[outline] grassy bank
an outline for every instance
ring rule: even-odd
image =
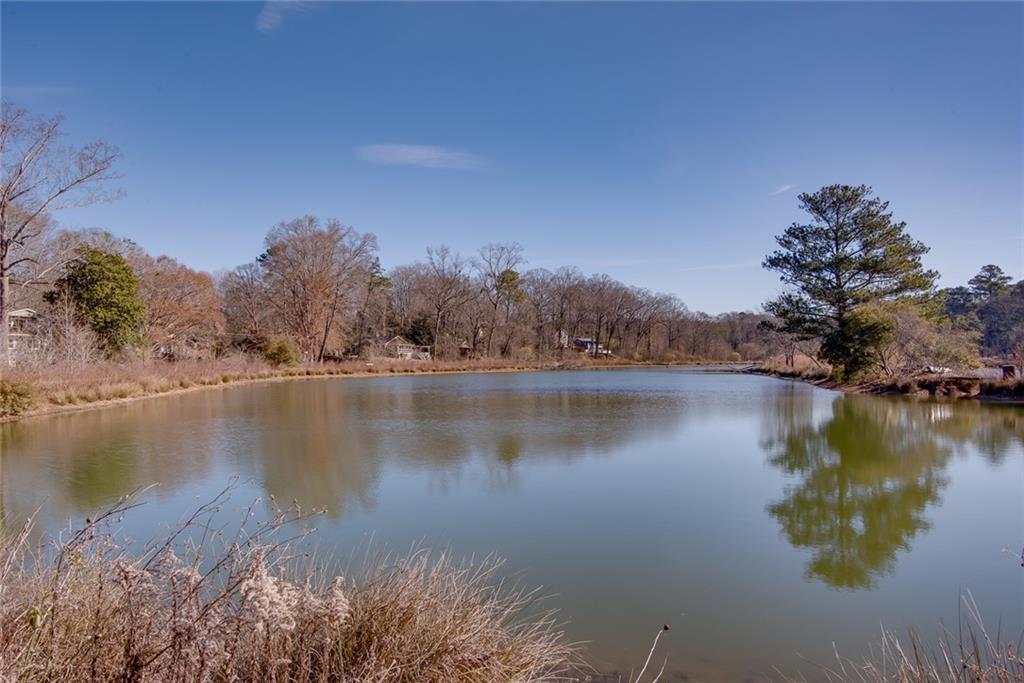
[[[274,367],[256,357],[240,356],[208,361],[108,363],[73,368],[59,367],[13,368],[5,370],[0,378],[0,420],[58,412],[201,388],[255,382],[306,378],[352,376],[361,377],[414,374],[592,369],[639,366],[643,363],[618,359],[595,359],[576,354],[566,359],[519,361],[508,359],[482,359],[451,361],[422,361],[379,359],[372,362],[354,361],[309,365]]]

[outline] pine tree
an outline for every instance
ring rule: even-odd
[[[838,380],[849,380],[872,363],[868,347],[880,331],[859,323],[854,311],[863,304],[925,293],[932,289],[937,274],[922,267],[921,258],[929,249],[906,233],[906,223],[894,221],[886,203],[872,195],[872,189],[866,186],[830,185],[816,192],[800,194],[800,207],[812,217],[808,224],[794,223],[776,240],[780,248],[765,259],[764,267],[778,272],[782,281],[795,289],[766,304],[766,310],[782,319],[784,331],[794,333],[802,338],[821,338],[821,356],[833,365]]]

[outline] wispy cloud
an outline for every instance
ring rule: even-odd
[[[482,167],[485,163],[483,158],[473,153],[438,146],[403,144],[372,144],[355,148],[355,155],[368,162],[385,165],[407,165],[438,169],[468,170]]]
[[[63,95],[72,94],[79,90],[73,86],[40,84],[30,85],[8,85],[4,86],[4,95],[13,98],[22,98]]]
[[[270,33],[277,29],[283,24],[288,13],[302,11],[308,8],[309,3],[304,0],[265,0],[257,18],[256,25],[257,29],[264,33]]]
[[[770,193],[770,196],[780,195],[789,191],[793,189],[795,186],[791,184],[782,184],[777,189]]]

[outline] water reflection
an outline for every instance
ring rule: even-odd
[[[227,446],[229,460],[242,464],[262,482],[267,492],[282,500],[296,500],[307,506],[326,507],[330,515],[341,516],[352,509],[372,510],[376,504],[374,492],[383,467],[424,471],[430,490],[441,493],[460,478],[464,464],[476,458],[487,463],[487,485],[497,491],[512,490],[516,486],[515,468],[527,459],[569,459],[608,451],[642,433],[653,435],[677,422],[681,406],[676,397],[656,392],[638,393],[532,385],[521,391],[492,380],[478,378],[460,391],[453,390],[451,377],[437,382],[422,378],[344,384],[296,383],[277,386],[273,392],[253,392],[239,410],[249,417],[246,431]]]
[[[774,403],[762,442],[771,463],[800,481],[785,488],[784,498],[767,506],[769,514],[777,520],[790,543],[813,551],[805,573],[836,588],[865,588],[893,569],[898,552],[908,550],[915,536],[930,527],[926,514],[928,506],[939,502],[940,493],[947,482],[944,472],[948,459],[969,445],[996,463],[1024,439],[1022,411],[1011,407],[894,400],[854,396],[836,397],[825,420],[816,420],[811,396],[804,394]]]
[[[499,553],[511,572],[557,595],[570,639],[591,642],[590,653],[603,670],[629,671],[649,649],[649,625],[670,622],[676,635],[664,644],[670,673],[708,680],[741,680],[779,667],[794,671],[793,647],[821,662],[831,657],[831,641],[839,639],[849,651],[874,639],[878,622],[901,626],[911,614],[926,626],[946,616],[947,599],[963,584],[998,618],[1007,594],[1019,594],[1019,569],[998,551],[1019,535],[1024,410],[1019,407],[844,397],[806,385],[753,376],[647,369],[626,371],[316,380],[210,390],[115,408],[0,425],[0,512],[15,524],[41,505],[40,530],[54,531],[105,506],[128,490],[158,481],[164,484],[125,520],[124,534],[143,540],[212,497],[235,475],[243,482],[222,521],[260,495],[327,509],[331,517],[317,520],[316,544],[344,564],[370,541],[398,551],[417,541],[461,555]],[[982,497],[991,512],[981,526],[972,518]],[[810,620],[801,605],[813,605],[828,617]]]
[[[151,496],[161,500],[178,488],[208,475],[213,467],[217,427],[210,420],[218,411],[219,400],[216,394],[173,396],[159,401],[143,402],[122,408],[75,413],[0,425],[0,524],[20,525],[27,516],[39,510],[38,518],[45,524],[49,521],[83,517],[109,505],[119,497],[135,489],[159,482],[164,485]]]
[[[381,381],[325,380],[217,390],[157,399],[119,407],[0,425],[0,519],[14,525],[43,504],[43,522],[61,522],[91,514],[135,488],[160,482],[159,495],[168,496],[187,488],[213,489],[233,475],[252,480],[265,492],[284,502],[296,500],[305,508],[325,508],[333,518],[376,508],[375,492],[385,467],[425,473],[430,490],[441,493],[460,478],[465,464],[478,459],[486,465],[486,487],[498,492],[516,489],[516,470],[529,460],[568,460],[612,451],[619,445],[640,438],[650,438],[678,424],[687,403],[678,393],[656,383],[637,390],[636,381],[588,382],[551,376],[521,386],[498,377],[479,376],[467,378],[398,378]]]

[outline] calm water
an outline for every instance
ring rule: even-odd
[[[37,508],[51,531],[65,528],[137,486],[161,482],[148,505],[126,521],[126,533],[143,539],[221,489],[234,474],[247,481],[233,498],[239,508],[258,495],[329,508],[329,516],[318,523],[317,543],[342,557],[370,541],[401,550],[418,541],[464,555],[497,552],[532,585],[543,585],[568,620],[571,639],[589,641],[590,659],[605,670],[638,668],[659,625],[674,627],[663,641],[673,679],[740,680],[771,675],[774,667],[816,675],[795,653],[825,662],[835,641],[844,654],[857,655],[876,639],[880,624],[934,633],[940,619],[955,625],[959,588],[971,589],[983,612],[1016,636],[1024,627],[1024,568],[1004,547],[1019,552],[1024,532],[1024,407],[938,403],[844,396],[800,384],[760,377],[678,369],[643,370],[313,380],[204,391],[113,408],[0,425],[0,510],[11,523]]]

